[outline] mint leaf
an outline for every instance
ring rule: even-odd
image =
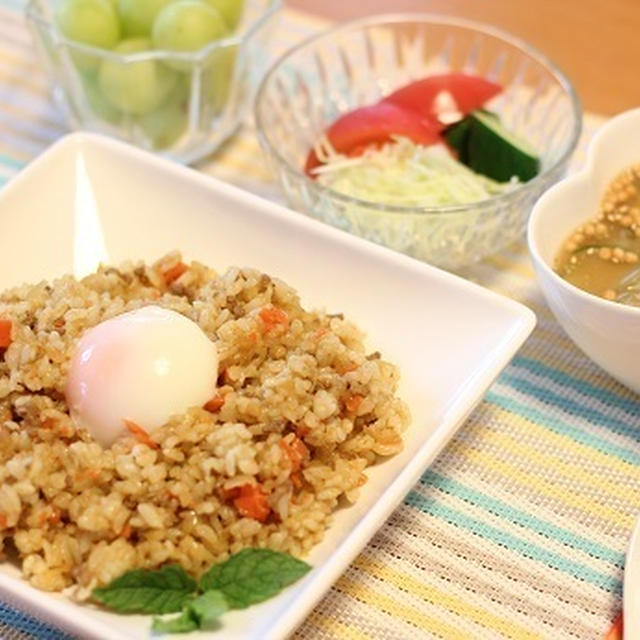
[[[229,610],[229,605],[223,593],[217,590],[210,590],[188,603],[185,607],[190,613],[192,617],[198,621],[200,628],[208,626],[217,621],[222,614]]]
[[[191,611],[183,611],[179,616],[175,616],[169,619],[162,619],[155,616],[152,623],[152,631],[159,633],[186,633],[198,629],[199,627],[198,621],[191,617]]]
[[[152,631],[162,633],[183,633],[198,629],[212,626],[222,614],[229,610],[229,606],[223,594],[219,591],[211,590],[184,604],[182,613],[178,616],[168,619],[153,618]]]
[[[157,570],[132,570],[120,576],[104,587],[94,589],[92,593],[93,597],[103,604],[121,613],[149,613],[160,614],[180,611],[185,603],[191,598],[191,594],[197,589],[197,582],[188,575],[184,569],[178,565],[170,565]]]
[[[218,590],[224,594],[230,608],[240,609],[265,600],[279,593],[283,588],[296,581],[311,569],[308,564],[287,554],[267,549],[247,548],[233,555],[226,561],[210,568],[201,578],[200,587],[203,591]]]

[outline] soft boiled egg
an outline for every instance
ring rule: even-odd
[[[185,411],[191,407],[204,405],[214,394],[218,373],[218,355],[216,346],[196,323],[177,312],[156,306],[145,307],[111,318],[86,331],[78,343],[71,360],[66,389],[66,398],[73,419],[80,426],[86,428],[95,440],[106,448],[127,431],[125,420],[134,423],[149,433],[166,423],[171,416]]]

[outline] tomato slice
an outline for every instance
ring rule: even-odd
[[[337,152],[347,155],[362,153],[366,148],[387,142],[395,135],[406,137],[419,144],[430,145],[441,141],[439,134],[439,127],[416,112],[385,101],[375,105],[362,107],[343,115],[330,126],[326,132],[329,141]],[[312,169],[321,164],[313,150],[309,153],[305,166],[305,172],[313,178]]]
[[[501,86],[482,77],[461,73],[450,73],[431,76],[414,82],[399,89],[386,97],[384,101],[407,109],[415,111],[425,118],[445,124],[452,124],[445,119],[448,114],[457,112],[463,116],[481,107],[490,99],[502,91]]]

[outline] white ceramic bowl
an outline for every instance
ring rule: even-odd
[[[561,245],[574,228],[596,214],[598,206],[606,188],[615,176],[629,166],[640,162],[640,108],[618,115],[604,125],[592,141],[586,166],[584,170],[562,181],[547,191],[534,206],[528,225],[528,241],[530,253],[545,297],[558,321],[577,346],[590,358],[623,384],[640,394],[640,309],[605,300],[575,287],[553,271],[553,261]]]

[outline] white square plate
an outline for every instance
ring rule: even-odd
[[[401,368],[401,394],[410,406],[413,421],[406,434],[404,452],[367,471],[369,479],[356,505],[338,512],[323,541],[308,558],[314,569],[302,580],[275,598],[249,610],[225,613],[220,634],[227,638],[266,639],[283,637],[297,626],[392,512],[478,402],[536,324],[534,314],[525,307],[457,277],[332,228],[213,179],[118,142],[88,134],[72,134],[52,147],[0,192],[2,247],[0,254],[0,289],[23,282],[49,279],[70,271],[83,276],[102,260],[111,263],[140,258],[152,260],[173,249],[180,249],[188,259],[199,259],[220,271],[231,265],[251,266],[283,279],[298,290],[305,305],[343,313],[366,331],[368,343]],[[0,595],[84,638],[128,639],[149,637],[150,616],[119,616],[90,606],[78,606],[63,597],[38,592],[20,579],[18,569],[7,564],[0,568]]]

